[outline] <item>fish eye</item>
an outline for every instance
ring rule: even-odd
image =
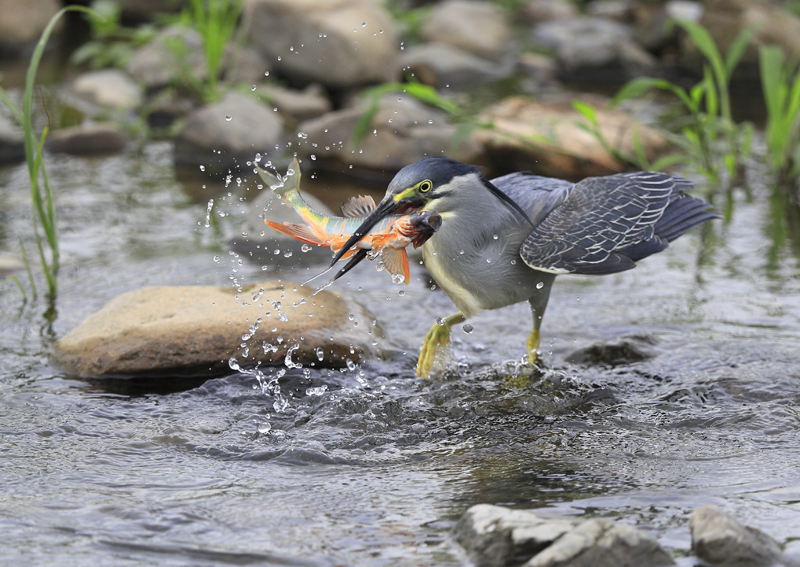
[[[427,193],[432,187],[432,182],[429,180],[423,180],[418,186],[419,191],[422,193]]]

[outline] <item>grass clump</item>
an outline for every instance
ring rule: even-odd
[[[779,183],[785,185],[796,185],[800,172],[800,130],[799,126],[800,110],[800,76],[798,76],[798,62],[796,58],[786,61],[782,49],[776,46],[766,46],[759,49],[760,73],[762,89],[767,111],[767,121],[765,129],[765,136],[769,153],[769,163]]]

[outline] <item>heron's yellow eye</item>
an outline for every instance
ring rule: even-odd
[[[418,186],[420,192],[423,193],[427,193],[432,187],[432,182],[429,180],[423,180]]]

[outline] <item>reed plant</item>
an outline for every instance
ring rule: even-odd
[[[58,20],[68,11],[78,11],[94,14],[89,8],[72,5],[63,8],[53,16],[42,33],[32,55],[27,71],[21,110],[13,101],[6,91],[0,87],[0,100],[7,106],[13,117],[22,127],[24,134],[24,148],[30,181],[32,205],[32,225],[42,267],[48,286],[47,296],[52,305],[57,295],[57,279],[60,265],[59,242],[55,198],[43,157],[43,149],[49,126],[45,126],[40,135],[36,135],[33,125],[33,96],[37,72],[46,45]],[[23,255],[33,290],[35,295],[35,287],[29,264],[23,248]],[[49,255],[45,250],[45,245],[49,250]],[[21,284],[17,278],[18,285],[22,288]]]
[[[226,48],[233,34],[243,6],[243,0],[191,0],[191,10],[189,11],[193,25],[201,35],[205,58],[207,73],[207,83],[204,97],[209,103],[219,99],[217,84],[221,65],[224,59]]]
[[[782,49],[777,46],[764,46],[759,49],[760,72],[762,89],[767,112],[767,121],[765,129],[765,136],[769,154],[768,159],[773,172],[779,184],[786,186],[796,186],[800,171],[800,76],[798,72],[799,63],[797,58],[786,60]]]

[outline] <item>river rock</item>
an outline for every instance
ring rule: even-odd
[[[545,549],[560,537],[574,528],[577,524],[570,520],[548,520],[541,518],[531,511],[509,509],[504,507],[485,504],[479,504],[468,509],[455,526],[453,535],[458,543],[467,550],[477,567],[505,567],[511,565],[517,565]]]
[[[230,91],[221,101],[199,109],[188,116],[184,126],[175,140],[174,160],[177,165],[197,167],[201,165],[210,170],[224,170],[252,159],[256,153],[268,154],[275,151],[275,146],[283,143],[283,126],[276,112],[262,104],[249,95]]]
[[[674,565],[674,560],[659,544],[654,538],[629,525],[598,519],[592,519],[582,523],[559,538],[551,545],[525,563],[522,567],[636,567],[643,566],[654,567]]]
[[[497,66],[498,64],[463,50],[444,43],[426,43],[406,49],[400,59],[401,65],[404,70],[412,72],[420,82],[439,88],[449,87],[455,89],[469,87],[496,80],[509,76],[514,70],[512,65]]]
[[[222,67],[224,77],[227,82],[232,84],[243,83],[250,85],[256,84],[262,81],[267,73],[271,70],[271,65],[259,50],[249,47],[244,48],[230,44],[226,50],[225,58]]]
[[[182,75],[188,74],[200,81],[204,80],[207,74],[201,38],[197,31],[178,25],[173,25],[165,29],[149,42],[137,50],[131,58],[126,69],[129,75],[141,83],[148,89],[156,89],[166,86],[171,82],[180,80]]]
[[[451,157],[466,162],[480,161],[480,147],[470,139],[463,140],[456,148],[450,148],[451,142],[456,133],[457,127],[447,123],[445,114],[423,104],[414,99],[395,94],[383,98],[363,140],[358,144],[352,143],[356,125],[365,110],[363,105],[329,113],[317,119],[301,123],[298,128],[307,138],[298,149],[305,155],[314,155],[317,159],[332,160],[345,165],[374,170],[397,171],[408,164],[430,155],[439,155],[449,150]]]
[[[421,36],[425,41],[444,43],[469,52],[483,58],[498,60],[508,51],[508,45],[511,38],[511,28],[505,17],[496,5],[490,2],[461,0],[447,0],[436,5],[432,14],[421,28]]]
[[[586,120],[572,107],[570,102],[544,103],[525,97],[510,97],[488,108],[479,115],[480,119],[494,122],[494,129],[477,129],[472,134],[472,139],[482,146],[489,160],[500,169],[513,170],[532,170],[539,174],[574,179],[623,172],[623,166],[610,155],[593,135],[580,128],[577,124]],[[633,132],[637,132],[648,159],[652,160],[671,151],[671,147],[664,137],[651,128],[634,120],[623,111],[603,109],[604,101],[598,97],[593,99],[601,132],[610,143],[626,153],[633,154]]]
[[[744,526],[717,506],[707,505],[694,510],[690,518],[690,526],[692,538],[692,548],[698,557],[713,565],[736,566],[756,566],[776,564],[781,555],[780,547],[772,538],[755,528]]]
[[[622,80],[636,76],[644,72],[653,72],[657,67],[657,60],[631,39],[632,32],[629,26],[602,18],[582,17],[576,19],[549,21],[536,26],[533,31],[533,38],[539,45],[556,50],[558,59],[563,67],[566,78],[579,75],[584,79],[593,77],[591,69],[597,69],[596,78],[604,80]]]
[[[269,105],[277,108],[280,113],[298,122],[315,118],[323,115],[331,110],[332,105],[324,89],[318,84],[312,84],[302,90],[287,89],[273,84],[265,84],[257,87],[256,94]]]
[[[575,351],[565,357],[567,361],[574,364],[603,364],[615,366],[639,362],[656,357],[660,353],[656,347],[657,341],[652,335],[640,334],[621,338],[615,341],[598,343]]]
[[[79,95],[86,97],[89,101],[95,104],[108,107],[127,110],[134,109],[140,106],[142,102],[142,94],[139,85],[124,72],[116,69],[105,69],[85,73],[77,77],[72,84],[72,90]]]
[[[110,123],[86,123],[81,125],[54,131],[47,136],[46,147],[49,151],[76,155],[109,154],[121,151],[129,140],[127,135],[117,125]]]
[[[354,361],[382,356],[382,330],[372,323],[374,316],[352,299],[327,291],[312,295],[313,289],[289,282],[267,281],[247,286],[240,292],[230,287],[198,286],[153,286],[125,293],[113,299],[54,344],[51,354],[54,361],[70,373],[86,377],[219,371],[226,368],[232,356],[240,363],[256,363],[283,364],[290,354],[292,364],[344,367],[348,359]],[[352,315],[360,323],[357,327],[348,318]]]
[[[15,126],[11,121],[0,114],[0,165],[17,163],[25,159],[24,148],[24,136],[20,128]]]
[[[574,3],[567,0],[530,0],[521,7],[519,16],[522,21],[527,24],[535,24],[552,20],[568,19],[577,17],[579,13]]]
[[[6,51],[15,54],[33,47],[48,24],[50,20],[61,8],[59,0],[1,0],[0,5],[0,52]]]
[[[247,0],[243,12],[244,24],[255,46],[263,52],[279,73],[295,83],[304,84],[318,82],[330,89],[344,89],[362,85],[396,80],[398,74],[397,57],[399,44],[391,15],[374,0]]]

